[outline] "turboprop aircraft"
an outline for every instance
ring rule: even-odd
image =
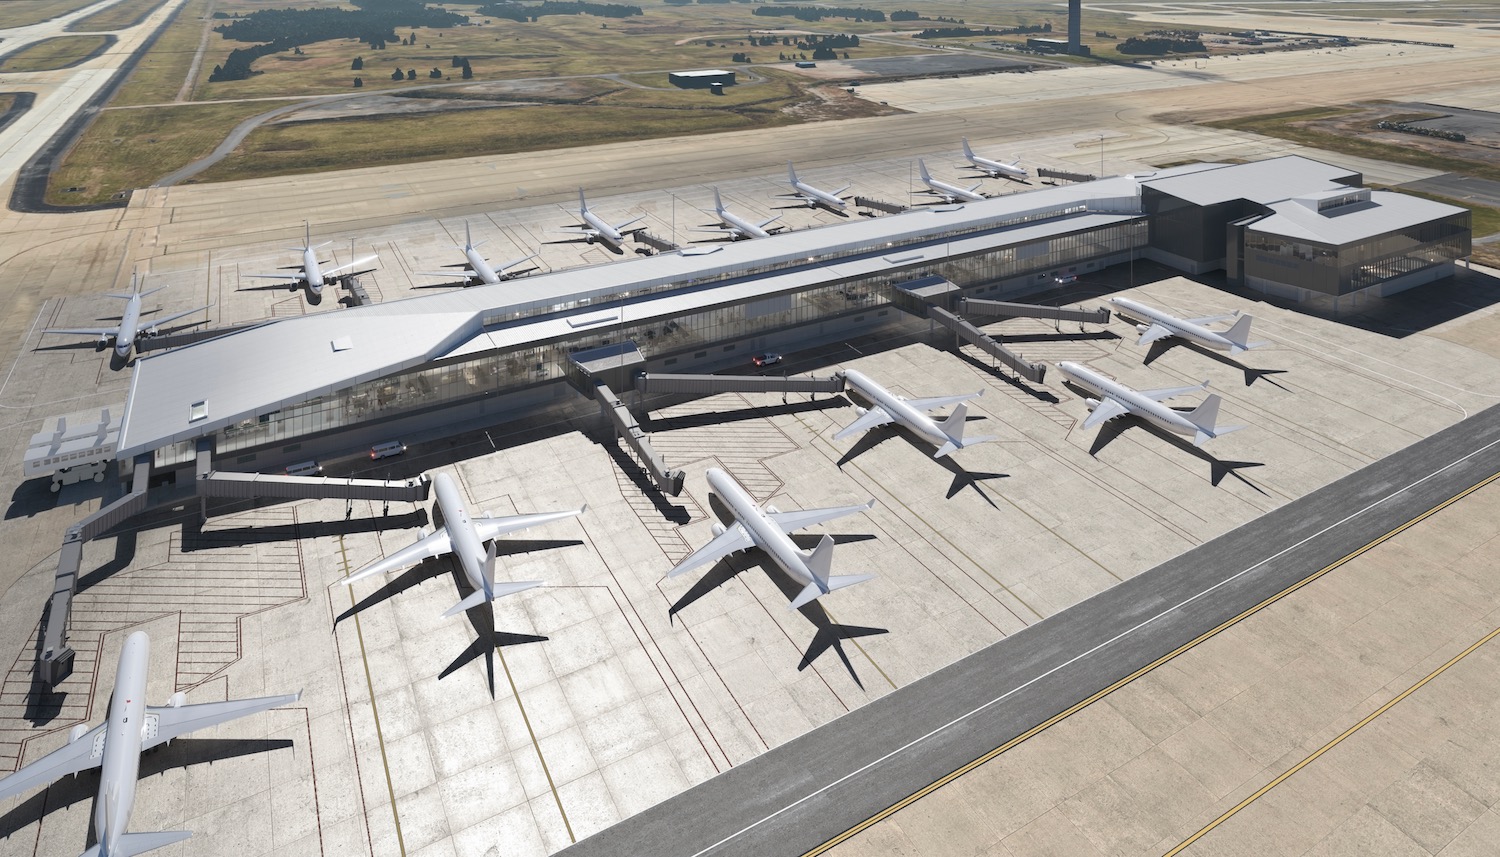
[[[788,161],[788,175],[790,184],[794,192],[789,194],[777,194],[778,198],[799,199],[809,208],[821,207],[833,213],[844,214],[847,203],[840,195],[849,189],[848,185],[831,192],[821,190],[800,180],[795,171],[793,164]]]
[[[715,186],[714,191],[715,207],[713,211],[719,218],[719,224],[694,227],[700,231],[717,231],[725,233],[733,240],[769,237],[773,232],[781,231],[785,227],[778,227],[768,230],[767,226],[780,219],[781,214],[759,222],[750,221],[729,211],[724,207],[719,191]]]
[[[580,187],[579,192],[580,208],[577,215],[584,222],[580,224],[560,227],[565,230],[580,230],[587,244],[601,243],[617,254],[624,254],[624,243],[626,236],[639,231],[645,227],[627,230],[626,227],[643,220],[644,216],[613,225],[604,220],[590,210],[587,204],[584,192]]]
[[[492,266],[484,256],[476,249],[485,242],[473,243],[469,223],[465,220],[465,234],[466,244],[460,247],[466,258],[467,262],[444,266],[450,269],[463,269],[458,271],[416,272],[423,276],[442,277],[452,279],[456,274],[466,286],[476,282],[491,285],[515,278],[536,270],[536,266],[513,272],[509,270],[537,257],[536,253],[501,263],[497,266]],[[415,288],[432,288],[432,286],[419,286]]]
[[[124,294],[112,293],[107,296],[127,300],[118,325],[113,327],[89,328],[53,328],[44,330],[43,334],[67,334],[97,336],[101,345],[113,338],[115,354],[123,361],[128,362],[132,359],[138,335],[152,336],[156,334],[161,325],[210,308],[212,304],[154,319],[142,325],[142,298],[162,290],[164,286],[142,292],[137,277],[133,273],[131,292]]]
[[[494,578],[496,551],[494,540],[503,535],[546,523],[580,515],[587,507],[574,510],[502,517],[483,516],[471,517],[452,478],[447,473],[438,473],[433,482],[437,508],[441,513],[445,524],[431,533],[424,533],[418,541],[384,558],[368,564],[345,578],[341,583],[349,585],[372,576],[415,565],[427,559],[453,553],[474,591],[443,614],[450,617],[501,597],[543,585],[543,581],[496,582]]]
[[[872,579],[872,574],[834,575],[830,574],[834,541],[827,533],[812,551],[801,551],[788,535],[791,531],[868,510],[875,506],[874,499],[863,505],[783,512],[769,506],[763,511],[734,479],[718,468],[709,468],[707,478],[712,491],[729,509],[736,521],[731,525],[713,524],[714,538],[681,562],[667,574],[674,577],[734,553],[757,547],[765,551],[777,566],[804,587],[790,605],[790,609],[797,609],[829,592]]]
[[[859,418],[833,436],[835,441],[875,427],[895,422],[937,447],[934,458],[941,458],[959,449],[997,439],[993,436],[964,438],[967,410],[966,401],[982,395],[984,390],[971,394],[909,400],[895,395],[881,385],[856,370],[844,370],[845,381],[866,400],[873,404],[869,409],[856,408]],[[958,405],[947,418],[938,423],[924,412],[948,405]]]
[[[943,198],[947,203],[984,201],[987,197],[977,191],[981,184],[977,183],[967,189],[931,177],[923,160],[919,158],[918,163],[920,178],[928,189],[920,192],[937,196]]]
[[[1227,351],[1232,355],[1238,355],[1248,350],[1270,344],[1263,341],[1249,343],[1248,338],[1253,316],[1236,313],[1191,319],[1182,319],[1127,298],[1110,298],[1110,302],[1132,317],[1148,323],[1135,325],[1142,335],[1136,344],[1143,345],[1168,337],[1175,336],[1217,350]],[[1237,319],[1230,328],[1222,332],[1210,330],[1202,325],[1229,319]]]
[[[1024,182],[1028,177],[1028,171],[1018,166],[1019,161],[1008,164],[975,155],[971,148],[967,138],[963,138],[962,143],[964,155],[970,163],[970,168],[977,170],[992,178],[1005,178]]]
[[[1205,389],[1208,383],[1182,387],[1137,391],[1079,364],[1064,361],[1056,364],[1067,380],[1099,397],[1084,399],[1092,414],[1083,423],[1083,429],[1096,427],[1111,419],[1130,413],[1152,425],[1177,434],[1193,437],[1195,446],[1200,446],[1208,440],[1246,427],[1242,425],[1218,426],[1217,421],[1222,397],[1210,394],[1201,405],[1189,412],[1182,412],[1162,404],[1164,400]]]
[[[302,261],[300,265],[287,266],[281,270],[297,272],[288,274],[252,274],[242,275],[251,278],[285,280],[288,290],[293,291],[304,286],[312,297],[320,296],[324,286],[335,284],[340,280],[372,272],[375,268],[349,270],[378,260],[378,254],[368,255],[341,266],[325,270],[321,266],[328,262],[318,260],[316,251],[332,242],[313,245],[310,238],[310,225],[305,221],[305,246],[290,249],[302,253]]]
[[[0,800],[39,785],[49,784],[63,776],[98,767],[102,769],[94,816],[97,844],[84,851],[82,857],[133,857],[191,837],[190,831],[132,833],[127,831],[135,799],[140,757],[144,751],[202,729],[298,701],[300,694],[187,705],[184,692],[174,693],[166,706],[146,706],[145,701],[150,639],[143,631],[128,635],[119,659],[115,684],[106,721],[91,730],[80,724],[72,727],[67,744],[0,781]]]

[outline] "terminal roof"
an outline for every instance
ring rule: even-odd
[[[1298,156],[1286,156],[1245,164],[1200,164],[1198,169],[1169,176],[1142,177],[1142,185],[1200,206],[1208,206],[1239,199],[1267,204],[1318,191],[1345,188],[1362,180],[1360,173]]]

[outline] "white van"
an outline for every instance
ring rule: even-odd
[[[370,451],[370,460],[377,460],[402,454],[407,450],[407,446],[403,443],[399,441],[389,441],[373,446]]]
[[[291,476],[307,477],[320,475],[323,467],[315,460],[311,460],[290,465],[286,469],[286,475]]]

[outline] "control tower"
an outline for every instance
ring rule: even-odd
[[[1068,55],[1082,55],[1084,51],[1081,42],[1081,0],[1068,0]]]

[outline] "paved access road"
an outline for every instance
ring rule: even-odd
[[[693,855],[796,855],[804,853],[1234,617],[1392,531],[1500,471],[1500,406],[1495,406],[1201,546],[631,818],[561,852],[568,857],[633,854],[673,857]]]

